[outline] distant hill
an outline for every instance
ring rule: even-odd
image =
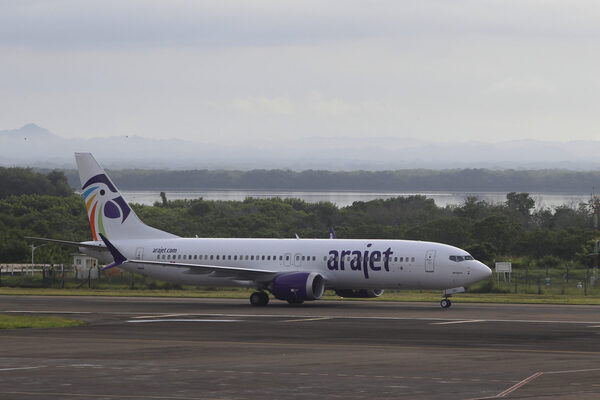
[[[283,169],[300,170],[315,169],[336,171],[345,170],[369,170],[486,168],[491,169],[537,169],[558,168],[576,170],[600,169],[600,141],[576,141],[550,142],[529,140],[500,142],[496,143],[447,141],[437,143],[404,137],[326,138],[316,138],[290,140],[252,141],[222,145],[172,139],[164,140],[149,139],[138,136],[102,137],[87,139],[66,139],[34,124],[29,124],[17,129],[0,131],[0,166],[28,166],[44,168],[74,168],[73,153],[77,151],[90,151],[106,167],[114,169],[132,168],[181,170],[186,169]]]

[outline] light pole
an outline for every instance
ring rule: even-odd
[[[31,274],[33,277],[34,259],[34,251],[38,248],[42,247],[48,244],[49,243],[44,243],[46,244],[43,244],[36,246],[33,244],[29,245],[31,246]]]

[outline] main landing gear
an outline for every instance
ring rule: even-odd
[[[452,303],[451,302],[448,298],[445,298],[441,300],[440,304],[443,309],[447,309],[447,308],[451,307]]]
[[[267,293],[263,291],[256,291],[258,292],[253,292],[250,297],[250,302],[252,306],[265,306],[267,305],[269,301],[269,297]]]

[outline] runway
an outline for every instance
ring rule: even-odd
[[[60,329],[0,331],[0,399],[303,399],[326,398],[363,399],[452,399],[515,398],[596,399],[600,397],[600,307],[589,306],[468,304],[456,303],[448,310],[442,310],[436,303],[414,303],[322,301],[294,307],[277,301],[264,308],[250,307],[246,300],[79,297],[1,296],[0,312],[66,316],[87,321],[88,326]]]

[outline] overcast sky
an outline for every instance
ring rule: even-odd
[[[176,138],[215,143],[239,143],[252,140],[334,137],[411,137],[436,141],[497,141],[526,138],[548,140],[600,140],[600,1],[501,0],[337,1],[156,1],[144,0],[58,1],[0,0],[0,130],[19,127],[31,121],[65,137],[140,135],[155,138]]]

